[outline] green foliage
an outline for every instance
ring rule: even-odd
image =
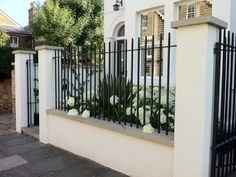
[[[40,11],[33,25],[33,31],[35,35],[42,43],[50,45],[59,45],[63,46],[74,45],[78,45],[87,46],[92,43],[102,43],[103,39],[103,0],[46,0],[45,4]]]
[[[75,28],[72,26],[76,23],[71,15],[71,13],[70,9],[64,8],[60,8],[58,3],[55,3],[51,0],[47,0],[35,20],[36,21],[33,25],[33,31],[34,35],[36,35],[39,42],[49,45],[57,45],[61,46],[73,44],[73,40],[75,35]]]
[[[120,77],[116,78],[111,75],[107,75],[104,79],[99,82],[98,91],[98,96],[96,100],[100,109],[104,108],[105,110],[105,117],[108,117],[108,111],[110,111],[109,114],[112,119],[116,121],[124,121],[126,112],[126,107],[129,107],[130,104],[132,104],[132,100],[135,96],[134,93],[132,98],[132,96],[131,90],[132,92],[132,87],[130,81],[126,81],[125,77]],[[115,96],[119,98],[119,104],[115,104],[113,103],[113,99]],[[110,108],[109,110],[106,108]]]
[[[11,75],[11,62],[13,62],[14,58],[13,54],[12,53],[12,49],[9,47],[0,47],[0,81],[6,79],[4,78],[9,78]]]
[[[8,37],[6,33],[5,32],[0,30],[0,47],[1,47],[5,46],[8,39]]]

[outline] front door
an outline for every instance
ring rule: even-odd
[[[118,40],[117,43],[117,75],[118,77],[124,75],[125,65],[125,46],[124,48],[125,43],[124,40]]]

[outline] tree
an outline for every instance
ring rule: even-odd
[[[39,14],[34,25],[33,31],[38,38],[44,39],[46,38],[51,40],[46,40],[42,41],[47,43],[46,44],[54,45],[58,45],[58,41],[63,41],[59,44],[64,46],[73,45],[79,45],[86,46],[92,43],[103,43],[103,0],[46,0],[46,2],[39,13]],[[61,20],[60,16],[55,24],[55,16],[57,16],[55,12],[54,13],[51,11],[55,10],[55,5],[60,13],[64,11],[68,12],[71,19],[63,22]],[[59,36],[57,32],[59,29],[57,28],[61,28]],[[69,18],[68,15],[65,15],[67,20]],[[57,15],[62,16],[62,13]],[[64,28],[63,25],[67,27],[69,28]],[[65,35],[69,38],[64,38]],[[46,7],[50,5],[50,8]],[[58,40],[54,40],[55,37]]]
[[[76,26],[79,27],[77,33],[76,37],[75,42],[78,45],[88,45],[92,43],[102,43],[103,41],[103,21],[104,17],[103,8],[103,0],[54,0],[54,1],[59,3],[60,7],[65,8],[63,7],[71,9],[73,14],[72,14],[76,22]]]
[[[3,31],[0,30],[0,47],[5,46],[8,39],[8,35]]]
[[[55,3],[51,0],[47,0],[42,8],[39,12],[33,24],[33,32],[39,42],[42,43],[49,45],[55,45],[64,46],[70,45],[74,43],[75,34],[75,23],[74,19],[71,15],[71,10],[67,8],[60,8],[59,4],[57,2]]]

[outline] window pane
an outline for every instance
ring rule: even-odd
[[[18,44],[18,38],[16,37],[14,37],[14,44]]]
[[[195,16],[195,5],[193,4],[188,6],[187,17],[188,19],[196,17]]]

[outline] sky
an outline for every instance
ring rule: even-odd
[[[1,10],[14,20],[19,24],[23,26],[26,26],[28,23],[28,10],[30,7],[30,2],[34,1],[32,0],[0,0],[0,10]],[[40,0],[38,1],[42,4],[45,0]]]

